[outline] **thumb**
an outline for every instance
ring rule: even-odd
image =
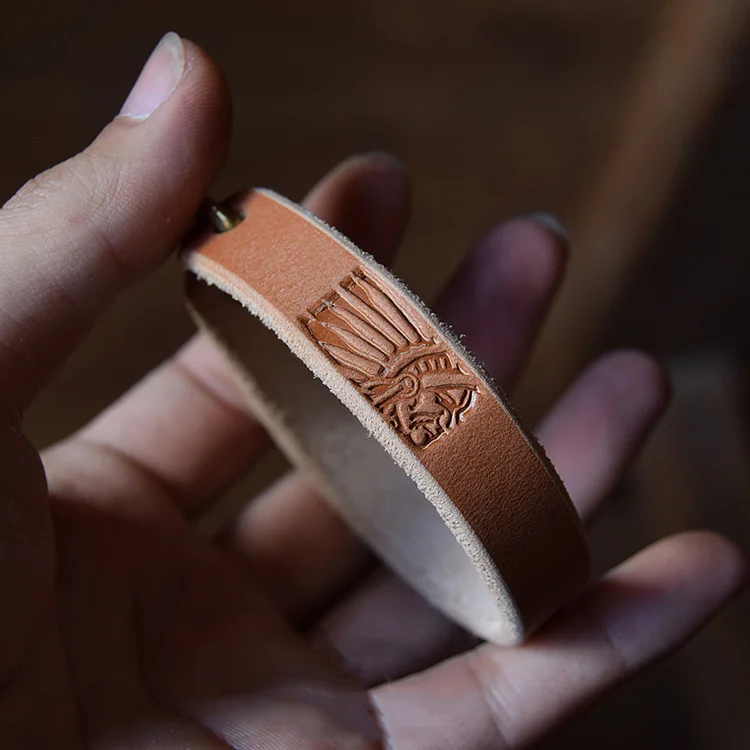
[[[199,47],[169,32],[154,50],[119,114],[83,152],[29,181],[0,211],[0,377],[5,409],[22,410],[122,289],[163,261],[185,232],[224,159],[229,137],[230,103],[225,84],[215,65]]]

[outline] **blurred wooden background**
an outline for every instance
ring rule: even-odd
[[[334,162],[355,151],[386,148],[405,160],[414,177],[416,210],[397,270],[422,296],[432,298],[473,241],[499,218],[533,210],[553,211],[571,227],[574,245],[569,281],[519,398],[526,414],[537,415],[564,386],[579,365],[604,346],[640,345],[665,358],[676,379],[675,404],[630,480],[599,520],[593,535],[599,566],[610,565],[658,535],[706,524],[750,545],[750,457],[748,451],[746,281],[750,264],[745,182],[750,160],[750,48],[744,34],[748,0],[328,0],[324,2],[162,2],[96,3],[86,0],[4,4],[0,39],[0,197],[4,199],[33,174],[81,149],[118,109],[153,44],[170,28],[198,41],[220,62],[236,99],[233,153],[213,194],[222,195],[249,184],[265,184],[297,198]],[[550,748],[745,748],[750,746],[750,601],[745,597],[680,654],[666,661],[548,743]],[[38,445],[49,444],[84,422],[180,344],[192,331],[181,303],[178,269],[172,264],[123,299],[30,411],[26,427]]]

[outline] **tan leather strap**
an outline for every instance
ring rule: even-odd
[[[245,219],[235,228],[220,234],[207,230],[184,251],[190,304],[200,325],[217,338],[232,358],[254,411],[293,462],[309,473],[329,502],[377,553],[435,606],[483,638],[506,644],[518,643],[583,586],[588,576],[588,556],[581,524],[558,476],[533,437],[523,429],[504,397],[452,334],[387,270],[330,227],[300,207],[267,190],[255,190],[232,204]]]

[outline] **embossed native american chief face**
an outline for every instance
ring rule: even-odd
[[[392,426],[415,446],[424,448],[457,426],[463,414],[472,407],[478,390],[476,380],[462,369],[461,365],[433,335],[423,333],[377,283],[359,271],[349,277],[324,299],[306,322],[307,328],[318,343],[337,364],[337,369],[354,383]]]

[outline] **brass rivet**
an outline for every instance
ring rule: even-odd
[[[204,214],[216,233],[228,232],[242,222],[244,217],[230,207],[225,204],[215,202],[208,197],[204,202]]]

